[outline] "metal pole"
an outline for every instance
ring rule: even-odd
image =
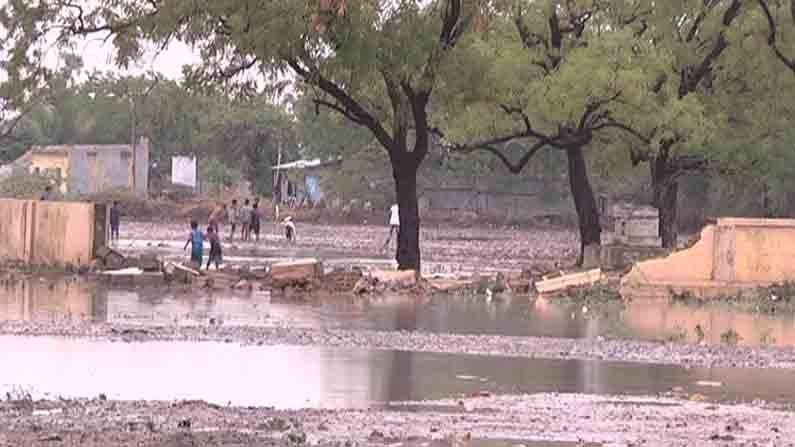
[[[132,189],[133,193],[137,193],[136,184],[137,177],[136,164],[136,158],[137,153],[136,140],[136,108],[134,96],[130,96],[131,112],[131,146],[132,152],[131,157],[132,179]]]
[[[281,176],[281,168],[280,170],[282,155],[282,148],[281,139],[277,139],[277,158],[276,181],[276,188],[274,188],[275,219],[277,223],[279,220],[279,207],[282,196],[281,185],[282,187]],[[278,202],[276,193],[278,189]]]

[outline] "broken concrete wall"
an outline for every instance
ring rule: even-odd
[[[762,219],[720,218],[716,224],[705,227],[701,233],[701,239],[690,248],[676,252],[664,258],[640,262],[622,279],[621,294],[626,297],[667,297],[672,292],[688,292],[700,297],[707,297],[734,294],[746,289],[782,281],[795,280],[795,220],[787,219]]]
[[[0,258],[38,264],[48,264],[63,265],[67,264],[82,265],[88,264],[93,258],[98,245],[106,242],[106,235],[96,233],[98,220],[106,219],[106,214],[97,215],[96,206],[92,203],[27,201],[22,200],[2,199],[0,203]]]

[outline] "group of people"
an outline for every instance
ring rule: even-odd
[[[206,234],[201,231],[197,221],[191,221],[191,233],[185,245],[185,250],[191,245],[191,261],[201,267],[203,263],[204,240],[210,242],[210,254],[205,269],[209,269],[214,263],[217,270],[222,260],[221,233],[221,226],[225,223],[230,225],[229,239],[233,240],[239,227],[241,241],[250,241],[253,234],[254,240],[259,241],[262,220],[264,215],[259,205],[259,199],[245,199],[242,206],[238,205],[237,199],[232,200],[231,205],[223,204],[215,208],[209,217]],[[281,223],[285,228],[285,237],[290,242],[296,242],[296,227],[289,215]]]
[[[263,215],[259,207],[259,199],[245,199],[243,205],[239,207],[237,199],[232,200],[230,207],[225,204],[220,205],[211,213],[208,224],[208,228],[212,227],[215,233],[219,235],[221,225],[225,222],[231,224],[230,239],[234,239],[238,226],[240,230],[241,241],[250,241],[252,234],[258,242],[261,228],[261,222]]]
[[[229,240],[233,239],[239,226],[241,241],[250,241],[252,234],[258,242],[261,229],[261,222],[264,216],[260,208],[258,199],[245,199],[242,206],[238,206],[238,202],[235,198],[230,205],[222,204],[216,207],[209,217],[206,233],[202,232],[196,219],[190,222],[191,231],[184,248],[191,247],[191,261],[201,268],[203,264],[204,241],[209,242],[210,248],[209,257],[205,268],[209,269],[212,264],[219,268],[223,257],[222,253],[221,236],[222,224],[227,223],[231,225]],[[389,208],[389,220],[390,231],[382,249],[386,250],[394,236],[399,239],[400,229],[399,206],[395,204]],[[118,202],[114,201],[110,210],[111,238],[118,241],[120,221],[122,214]],[[285,238],[290,242],[296,242],[296,227],[291,217],[287,216],[281,223],[285,230]]]

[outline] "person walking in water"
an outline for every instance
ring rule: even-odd
[[[396,236],[396,240],[399,240],[400,229],[399,208],[398,204],[394,204],[390,207],[389,214],[389,220],[390,230],[389,235],[382,249],[383,250],[387,249],[391,241],[393,234],[397,235]]]

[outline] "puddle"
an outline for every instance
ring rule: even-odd
[[[740,345],[759,346],[764,345],[795,346],[795,315],[777,315],[773,316],[741,312],[723,305],[710,304],[696,307],[659,301],[634,301],[625,308],[616,303],[583,313],[582,306],[520,296],[503,301],[488,302],[480,297],[453,297],[439,296],[420,298],[391,295],[376,297],[333,296],[318,297],[309,303],[272,302],[269,293],[193,292],[111,289],[101,283],[74,278],[24,280],[0,280],[0,320],[40,321],[70,319],[137,324],[170,324],[187,325],[218,324],[274,327],[278,326],[415,331],[442,333],[588,338],[611,336],[650,340],[671,340],[720,344],[728,330],[737,332]]]
[[[705,369],[597,361],[547,360],[388,351],[347,350],[298,347],[263,347],[218,343],[165,342],[121,343],[55,338],[33,338],[2,336],[0,342],[4,367],[0,369],[0,393],[22,389],[37,397],[96,397],[103,393],[112,399],[139,400],[201,399],[219,404],[274,406],[278,408],[361,408],[401,401],[417,401],[489,394],[513,394],[551,392],[615,395],[654,395],[680,387],[683,395],[698,394],[715,401],[747,401],[758,399],[775,402],[795,401],[795,373],[783,370]],[[699,387],[696,382],[705,380],[723,383],[722,387]],[[480,377],[483,381],[458,380],[456,376]]]

